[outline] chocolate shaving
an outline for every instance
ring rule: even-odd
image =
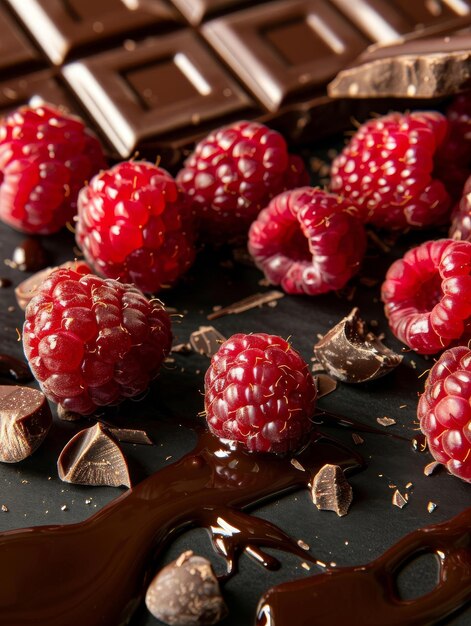
[[[52,424],[52,416],[49,405],[43,393],[33,388],[18,386],[0,386],[0,461],[10,463],[19,462],[32,454],[44,440]]]
[[[315,379],[318,394],[317,397],[319,399],[335,391],[337,387],[337,381],[331,377],[325,374],[316,374]]]
[[[344,318],[325,335],[314,347],[314,354],[329,375],[338,380],[348,383],[359,383],[373,380],[387,374],[400,364],[403,358],[385,346],[377,336],[367,330],[365,322],[360,318],[358,308],[354,308],[349,315]]]
[[[244,312],[253,308],[260,307],[265,304],[284,297],[285,293],[275,290],[264,293],[258,293],[244,299],[222,308],[219,310],[208,315],[207,320],[213,320],[229,314],[238,314]]]
[[[61,452],[57,463],[59,476],[64,482],[94,486],[122,486],[130,487],[131,485],[127,463],[117,443],[111,435],[105,431],[101,424],[98,423],[94,426],[83,430],[76,434],[66,445]]]
[[[222,597],[218,581],[215,575],[210,562],[204,557],[194,555],[192,551],[186,551],[176,560],[168,564],[157,574],[148,587],[145,600],[148,609],[154,617],[171,626],[200,626],[216,624],[227,615],[227,607]]]
[[[385,427],[388,427],[393,425],[396,424],[396,420],[393,419],[386,416],[382,417],[378,417],[376,421],[381,425]]]
[[[341,468],[337,465],[325,464],[314,477],[311,493],[313,501],[319,510],[328,510],[335,511],[338,516],[346,515],[352,500],[352,489],[345,477]]]
[[[436,461],[432,461],[425,466],[423,471],[426,476],[429,476],[433,474],[437,468],[438,468],[442,465],[440,463]]]
[[[401,509],[407,504],[407,501],[397,489],[396,489],[393,495],[392,500],[392,504],[397,507]]]
[[[227,340],[217,329],[212,326],[200,326],[198,330],[191,333],[189,340],[190,345],[192,349],[200,354],[210,358],[217,353],[221,344]]]

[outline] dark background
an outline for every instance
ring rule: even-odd
[[[340,384],[335,392],[321,399],[318,406],[384,429],[375,422],[377,417],[388,416],[397,420],[395,425],[384,430],[385,436],[363,433],[364,444],[354,447],[350,430],[339,427],[319,427],[355,448],[368,462],[368,469],[350,478],[355,498],[347,516],[339,519],[334,513],[316,510],[307,492],[298,492],[256,509],[255,513],[274,522],[293,536],[308,543],[317,559],[340,566],[365,563],[375,558],[409,531],[450,518],[471,504],[470,486],[441,470],[431,477],[424,476],[423,467],[432,460],[428,453],[415,452],[409,444],[386,435],[391,432],[412,438],[417,428],[416,414],[417,394],[422,390],[426,372],[434,361],[406,353],[403,364],[387,377],[367,384],[352,386]],[[120,489],[75,486],[62,483],[57,476],[56,463],[58,454],[68,439],[89,422],[67,423],[56,420],[48,438],[33,456],[17,465],[0,465],[0,504],[8,506],[8,512],[0,512],[0,530],[43,524],[76,522],[89,516],[121,493]],[[178,424],[178,416],[192,418],[203,409],[203,376],[209,361],[203,356],[173,354],[174,362],[167,363],[144,402],[125,402],[116,412],[119,417],[147,429],[156,440],[155,447],[122,444],[136,481],[177,459],[192,447],[196,435]],[[389,333],[379,300],[380,283],[373,287],[365,287],[358,278],[351,282],[355,289],[352,299],[352,290],[314,298],[286,296],[273,308],[267,306],[244,313],[220,318],[212,323],[226,338],[236,332],[268,332],[291,338],[292,344],[309,362],[318,333],[324,333],[356,305],[367,321],[377,320],[379,332],[385,332],[387,345],[400,351],[402,346]],[[165,303],[184,315],[174,318],[175,343],[186,342],[191,332],[207,322],[206,317],[215,305],[225,305],[268,288],[258,285],[262,275],[256,268],[234,261],[231,250],[202,251],[193,267],[176,288],[160,294]],[[240,574],[226,585],[224,594],[231,610],[224,626],[253,624],[257,601],[264,590],[279,582],[308,574],[301,566],[298,558],[282,555],[283,567],[277,572],[268,572],[246,557],[241,557]],[[0,347],[2,352],[21,357],[23,352],[15,329],[21,329],[23,318],[11,288],[0,289]],[[391,261],[415,241],[444,234],[436,232],[404,237],[388,255],[371,245],[360,275],[381,278]],[[403,574],[400,585],[405,598],[417,595],[432,588],[436,575],[435,559],[423,557],[418,565]],[[211,551],[206,531],[195,529],[178,538],[164,556],[167,562],[186,548],[209,555],[219,572],[224,565]],[[0,276],[10,277],[16,285],[28,275],[3,264],[25,237],[0,224]],[[54,236],[41,239],[53,265],[75,258],[73,234],[65,230]],[[409,503],[402,510],[392,505],[393,484],[403,493],[410,492]],[[134,616],[133,626],[157,624],[144,607]],[[471,607],[447,620],[447,624],[470,624]],[[438,505],[433,513],[426,512],[429,500]],[[404,488],[411,481],[413,488]]]

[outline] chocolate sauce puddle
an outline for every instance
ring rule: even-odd
[[[234,572],[238,555],[244,550],[250,555],[269,567],[276,567],[276,559],[265,554],[258,546],[278,547],[312,560],[296,543],[275,526],[263,520],[246,515],[239,510],[291,490],[306,487],[315,472],[327,462],[337,464],[345,470],[360,469],[362,458],[329,438],[314,432],[311,442],[296,458],[306,471],[297,470],[288,459],[269,455],[257,455],[226,449],[210,434],[200,432],[196,448],[177,462],[160,470],[85,521],[78,524],[47,526],[9,531],[0,534],[0,624],[6,626],[24,626],[40,624],[51,626],[119,626],[127,623],[142,598],[156,559],[174,534],[191,525],[211,528],[217,550],[227,558],[229,575]],[[230,525],[238,532],[227,532]]]
[[[319,575],[279,585],[269,590],[259,604],[256,626],[285,626],[293,623],[294,614],[296,626],[331,626],[336,623],[351,626],[397,626],[403,624],[409,626],[427,626],[435,624],[463,606],[471,599],[471,507],[448,522],[414,531],[402,539],[375,561],[363,566],[336,568]],[[396,590],[395,577],[401,567],[411,559],[423,553],[435,553],[440,565],[439,581],[433,591],[413,600],[401,600]]]

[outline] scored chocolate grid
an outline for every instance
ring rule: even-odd
[[[193,36],[210,56],[212,42],[218,49],[211,55],[220,75],[226,77],[214,87],[205,67],[201,67],[196,82],[210,88],[177,90],[176,110],[191,111],[191,115],[163,116],[162,98],[148,98],[140,92],[144,79],[152,80],[152,73],[134,62],[142,46],[152,45],[140,40],[154,34],[156,43],[183,30],[185,22],[168,0],[150,0],[142,4],[129,0],[6,0],[12,5],[45,8],[66,43],[65,55],[72,59],[80,53],[88,56],[76,62],[83,66],[84,72],[69,72],[67,64],[60,67],[71,83],[67,86],[62,76],[51,71],[46,84],[57,82],[57,90],[40,86],[40,81],[31,76],[31,97],[40,91],[53,96],[52,103],[72,105],[72,110],[93,119],[115,154],[126,157],[138,150],[143,154],[158,153],[173,160],[179,158],[181,147],[234,117],[250,117],[267,121],[287,134],[289,138],[306,139],[305,129],[319,128],[311,119],[319,113],[327,119],[329,106],[346,110],[340,103],[331,104],[325,98],[325,83],[357,55],[371,40],[389,41],[395,33],[410,31],[422,24],[439,26],[454,16],[471,20],[471,0],[389,0],[305,0],[258,1],[248,8],[245,0],[172,0],[190,23],[205,20],[205,25],[195,29]],[[123,67],[111,68],[116,75],[115,90],[107,95],[116,101],[115,107],[125,112],[124,125],[108,117],[109,107],[97,108],[96,97],[84,97],[84,91],[92,92],[102,79],[101,65],[108,52],[100,54],[99,49],[115,47],[118,40],[123,44],[114,51],[120,51]],[[166,84],[170,75],[181,82],[193,64],[189,50],[175,50],[173,58],[168,59]],[[0,84],[0,109],[7,111],[23,101],[29,89],[23,83],[17,98],[11,97],[13,91],[8,81]],[[323,60],[305,58],[308,53],[300,49],[291,54],[282,38],[290,28],[302,36],[297,48],[302,48],[306,38],[310,39],[309,48],[313,57],[323,56]],[[224,33],[232,30],[241,45],[236,54],[246,56],[245,63],[236,63],[229,52],[222,50],[226,44]],[[37,11],[23,10],[23,17],[30,32],[37,31]],[[162,59],[158,57],[155,64],[156,75],[165,75]],[[272,24],[275,13],[285,14],[280,24]],[[144,120],[160,118],[160,123],[146,127]],[[175,59],[188,59],[183,73]],[[85,91],[82,79],[87,74],[91,81]],[[45,65],[45,58],[37,52],[38,63]],[[345,30],[345,23],[354,43],[353,48]],[[299,5],[305,5],[304,18],[299,13]],[[154,62],[150,58],[145,65],[149,70]],[[254,80],[254,67],[262,68]],[[255,39],[245,38],[245,32],[251,32]],[[254,24],[262,13],[265,19]],[[223,34],[216,38],[218,27]],[[82,76],[76,85],[75,75]],[[134,29],[131,42],[129,29]]]

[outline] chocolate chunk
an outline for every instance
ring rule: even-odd
[[[471,32],[445,37],[404,41],[388,46],[372,46],[357,59],[354,66],[341,71],[328,87],[329,95],[333,97],[394,97],[427,98],[448,96],[471,87]]]
[[[18,462],[30,456],[39,446],[46,436],[52,424],[52,416],[49,405],[43,393],[38,390],[27,387],[17,386],[0,386],[0,461],[10,463]]]
[[[131,483],[127,464],[122,452],[113,437],[105,431],[100,423],[94,426],[83,430],[76,434],[66,445],[61,452],[57,463],[59,476],[63,481],[76,484],[82,484],[92,486],[122,486],[130,487]]]
[[[352,501],[352,488],[346,479],[342,470],[339,466],[335,465],[325,464],[318,472],[314,478],[311,492],[313,501],[319,510],[328,510],[335,511],[339,517],[347,514],[350,505]]]
[[[210,358],[217,353],[221,344],[226,341],[226,338],[216,329],[212,326],[200,326],[198,331],[192,332],[189,339],[189,342],[194,351],[195,351]]]
[[[12,255],[12,259],[7,263],[13,268],[28,272],[33,271],[33,272],[41,270],[47,266],[48,262],[48,256],[46,251],[39,240],[35,238],[28,238],[15,248]]]
[[[0,354],[0,376],[8,377],[17,382],[29,382],[34,379],[27,363],[9,355],[4,354]]]
[[[314,347],[315,356],[321,362],[328,374],[342,382],[353,383],[359,383],[376,379],[390,372],[401,363],[403,356],[395,353],[384,345],[375,335],[367,330],[365,322],[360,318],[358,309],[354,308],[348,316],[343,319],[324,336]]]
[[[23,281],[15,288],[15,294],[18,304],[24,311],[30,301],[36,293],[37,289],[46,279],[53,270],[60,268],[71,268],[82,274],[93,273],[93,270],[83,261],[69,261],[55,267],[49,267],[44,269]]]
[[[176,560],[167,565],[158,573],[150,584],[146,594],[145,600],[147,607],[153,616],[170,626],[200,626],[216,624],[226,616],[227,608],[220,592],[219,584],[209,561],[203,557],[194,555],[192,551],[186,551]]]

